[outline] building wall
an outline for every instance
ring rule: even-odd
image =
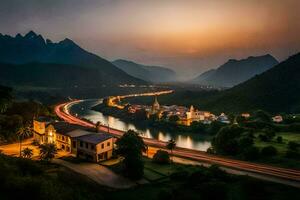
[[[57,148],[63,150],[67,152],[71,152],[72,148],[71,143],[71,138],[68,136],[61,134],[60,134],[56,132],[56,138],[55,142],[57,146]]]
[[[103,160],[110,159],[112,156],[114,142],[113,144],[113,138],[111,138],[107,140],[96,145],[89,143],[84,142],[79,140],[77,142],[77,156],[81,158],[90,160],[96,162],[98,162]]]
[[[40,121],[33,120],[33,130],[38,133],[41,134],[45,134],[46,124],[45,122],[38,122]]]

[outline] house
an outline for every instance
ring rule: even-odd
[[[95,133],[92,128],[86,128],[82,126],[61,121],[54,121],[44,118],[39,118],[34,120],[33,124],[34,126],[34,138],[39,144],[50,143],[54,143],[58,149],[85,159],[92,161],[97,162],[108,159],[112,157],[113,148],[114,144],[114,139],[112,135],[102,132]]]
[[[281,115],[277,115],[273,117],[272,118],[273,122],[280,123],[283,121],[283,117]]]
[[[112,135],[105,133],[93,133],[95,134],[90,134],[78,137],[77,140],[77,157],[85,159],[91,161],[98,162],[103,160],[110,159],[112,156],[113,149],[114,143]]]
[[[217,120],[223,123],[229,124],[230,122],[230,121],[226,114],[225,113],[221,113],[217,118]]]
[[[46,130],[46,127],[53,121],[52,119],[47,117],[41,117],[43,116],[36,118],[33,121],[33,135],[34,139],[40,143],[40,144],[45,142],[46,140],[45,134]]]
[[[250,114],[248,113],[242,113],[241,116],[245,118],[249,118],[250,116]]]

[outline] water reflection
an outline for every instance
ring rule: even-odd
[[[99,121],[103,124],[108,125],[113,128],[126,131],[130,129],[134,130],[140,133],[143,137],[150,138],[154,138],[163,141],[167,141],[173,138],[176,140],[177,146],[187,148],[199,150],[206,151],[206,149],[210,147],[210,143],[204,135],[200,133],[198,134],[182,134],[172,133],[155,129],[149,128],[145,128],[137,127],[133,124],[125,122],[117,118],[110,116],[104,116],[102,113],[91,110],[90,108],[102,102],[102,100],[87,100],[76,104],[75,104],[70,108],[70,112],[79,116],[90,120],[94,122],[98,122]]]

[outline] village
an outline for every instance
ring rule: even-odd
[[[197,110],[192,104],[189,108],[184,106],[174,105],[160,105],[156,95],[152,104],[152,105],[129,104],[123,105],[120,104],[120,97],[109,97],[107,100],[107,106],[114,107],[120,109],[125,109],[130,114],[135,114],[143,110],[146,112],[147,118],[150,118],[151,115],[157,115],[159,119],[169,120],[170,118],[175,116],[178,117],[177,124],[186,126],[190,126],[194,122],[200,122],[204,124],[211,124],[214,120],[225,124],[229,124],[230,120],[227,114],[223,113],[216,115],[209,111]],[[274,122],[278,123],[282,122],[283,119],[281,115],[277,115],[272,118]],[[241,113],[241,117],[248,118],[251,116],[250,113]]]

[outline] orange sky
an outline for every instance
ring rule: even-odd
[[[74,40],[87,49],[109,59],[123,58],[148,64],[157,64],[172,67],[184,75],[191,76],[207,69],[216,67],[230,58],[243,58],[252,55],[260,55],[270,53],[280,60],[284,59],[300,50],[300,16],[299,12],[300,6],[300,0],[213,0],[209,1],[201,0],[100,0],[74,0],[54,1],[46,0],[42,1],[28,0],[23,4],[16,0],[5,0],[0,2],[0,29],[2,33],[16,34],[18,32],[24,33],[31,29],[55,40],[59,40],[68,37]]]

